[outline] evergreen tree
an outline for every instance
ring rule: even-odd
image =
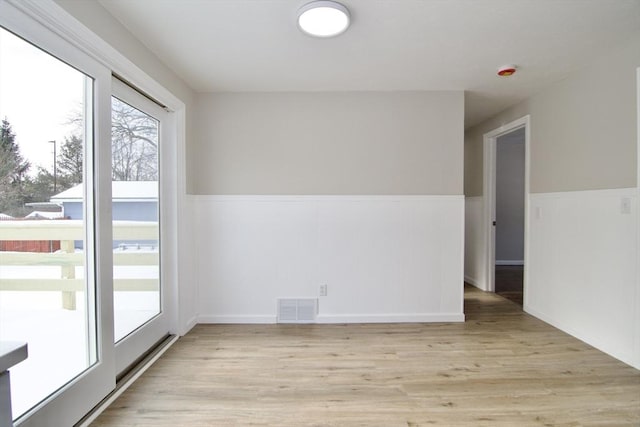
[[[54,175],[48,170],[39,166],[37,170],[38,171],[35,177],[28,179],[25,185],[25,203],[30,202],[48,202],[52,196],[57,192],[54,190]],[[59,187],[58,192],[60,192]]]
[[[57,169],[59,185],[59,190],[62,191],[81,183],[83,180],[83,142],[81,138],[76,135],[71,135],[70,137],[66,137],[57,160]]]
[[[51,171],[42,167],[38,167],[37,174],[26,183],[27,202],[48,202],[55,194],[66,190],[83,182],[83,163],[82,140],[76,134],[65,138],[65,140],[57,157],[56,162],[57,169],[55,178]]]
[[[24,160],[20,152],[19,147],[15,140],[15,135],[8,120],[4,118],[0,126],[0,212],[16,216],[24,213],[24,203],[26,199],[25,190],[25,185],[28,180],[26,174],[30,167],[29,161]]]

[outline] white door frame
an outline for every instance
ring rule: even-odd
[[[525,131],[525,202],[524,272],[523,283],[525,306],[527,297],[526,289],[529,252],[528,248],[529,236],[529,196],[530,190],[529,186],[530,164],[530,115],[521,118],[508,123],[483,135],[483,233],[485,262],[484,277],[484,289],[491,292],[495,292],[495,228],[493,224],[496,218],[496,181],[497,139],[503,135],[524,127]]]
[[[157,314],[144,322],[116,343],[116,374],[120,375],[137,361],[140,357],[168,334],[177,309],[174,303],[175,296],[171,285],[172,281],[171,260],[176,258],[175,241],[170,238],[165,238],[165,233],[172,231],[171,222],[172,215],[168,211],[176,202],[172,192],[166,190],[167,186],[165,175],[175,180],[171,163],[175,157],[171,122],[170,113],[159,105],[117,79],[112,77],[112,95],[122,101],[159,121],[158,136],[158,175],[159,191],[157,201],[158,205],[159,243],[159,276],[160,306]],[[168,244],[165,251],[165,240]]]

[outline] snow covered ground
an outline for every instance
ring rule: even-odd
[[[89,350],[89,336],[85,292],[76,292],[76,310],[66,310],[62,308],[62,297],[59,291],[46,292],[42,291],[21,292],[17,291],[0,291],[0,341],[27,341],[29,356],[27,360],[11,368],[12,403],[14,419],[22,414],[67,383],[95,362],[90,356],[96,353]],[[116,341],[125,336],[158,313],[160,301],[159,292],[129,292],[114,292],[114,328]],[[37,267],[29,266],[1,266],[0,273],[1,278],[61,278],[61,268],[54,266]],[[122,266],[114,268],[114,278],[158,278],[158,266]],[[76,278],[83,278],[83,267],[76,267]]]

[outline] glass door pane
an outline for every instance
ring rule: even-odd
[[[0,341],[27,341],[29,351],[29,359],[11,368],[13,417],[17,418],[67,384],[98,361],[95,288],[92,240],[92,202],[87,197],[87,163],[86,148],[92,139],[92,127],[93,79],[0,27],[0,208]]]
[[[167,302],[163,269],[167,262],[163,262],[164,248],[162,186],[166,184],[162,178],[161,158],[166,137],[164,130],[168,112],[146,97],[114,78],[112,82],[112,163],[113,255],[115,339],[116,372],[120,374],[163,338],[168,335],[171,310]]]
[[[115,342],[119,341],[160,313],[160,285],[159,262],[160,247],[158,201],[158,151],[160,124],[158,120],[137,108],[112,96],[112,207],[114,241],[114,302]]]

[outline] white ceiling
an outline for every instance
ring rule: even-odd
[[[560,80],[612,47],[640,34],[640,0],[340,0],[352,13],[352,26],[343,34],[333,39],[319,39],[304,35],[296,27],[296,11],[309,0],[98,0],[102,5],[190,86],[198,92],[238,91],[384,91],[407,90],[466,90],[466,126],[473,125],[526,98],[553,82]],[[496,70],[500,65],[516,63],[520,70],[510,79],[496,77]]]

